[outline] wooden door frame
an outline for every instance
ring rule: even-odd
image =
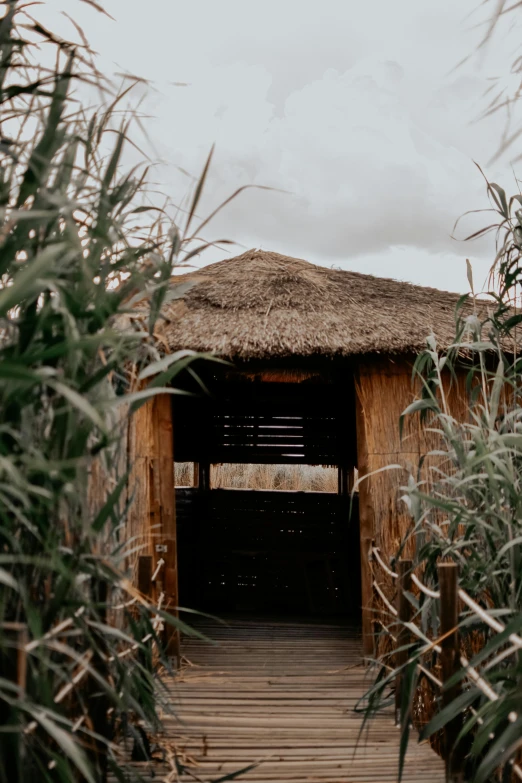
[[[374,652],[373,607],[373,595],[372,576],[370,566],[370,555],[374,537],[374,515],[368,481],[362,481],[359,487],[359,515],[360,537],[361,576],[362,622],[363,654],[372,658]],[[357,447],[357,465],[360,479],[368,473],[368,456],[366,436],[365,413],[358,388],[360,380],[356,374],[355,379],[356,433]]]
[[[129,462],[131,469],[129,484],[134,500],[129,509],[129,535],[137,540],[139,547],[139,555],[152,556],[152,570],[157,579],[147,587],[142,581],[140,588],[151,601],[157,601],[163,592],[165,600],[162,607],[177,618],[179,602],[175,494],[172,399],[170,394],[158,394],[141,406],[130,419],[129,440]],[[179,661],[180,643],[178,630],[175,625],[165,622],[164,639],[168,656]],[[136,563],[136,578],[139,570]]]

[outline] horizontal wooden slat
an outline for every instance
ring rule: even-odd
[[[361,733],[362,716],[353,709],[369,685],[367,671],[361,664],[361,642],[358,630],[347,625],[318,622],[308,624],[291,621],[229,618],[224,625],[201,619],[196,621],[198,630],[219,644],[212,644],[196,639],[184,639],[183,646],[186,664],[177,677],[167,679],[168,705],[173,714],[165,713],[163,735],[157,740],[176,750],[177,762],[187,766],[174,772],[167,764],[153,764],[156,779],[166,779],[172,771],[172,779],[185,783],[195,780],[216,780],[255,763],[256,767],[235,779],[249,783],[285,783],[394,783],[397,779],[400,732],[394,725],[391,711],[378,714]],[[402,779],[406,783],[442,783],[445,779],[443,763],[425,743],[419,745],[413,737],[408,748]]]
[[[336,464],[352,460],[355,452],[353,413],[346,403],[346,394],[339,388],[327,385],[312,388],[297,384],[266,384],[259,386],[244,384],[218,385],[213,390],[213,396],[197,399],[180,397],[174,401],[175,439],[175,460],[182,461],[300,464]]]

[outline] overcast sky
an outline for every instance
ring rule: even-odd
[[[477,287],[484,282],[493,252],[490,243],[460,243],[451,238],[454,221],[463,211],[487,206],[484,183],[472,160],[479,162],[491,177],[514,193],[515,183],[508,158],[488,165],[502,129],[502,117],[473,122],[485,102],[482,96],[491,76],[507,74],[513,51],[513,36],[498,35],[485,57],[475,58],[457,71],[453,67],[477,45],[481,31],[472,27],[484,16],[468,16],[480,0],[262,0],[105,0],[114,22],[81,5],[78,16],[105,69],[129,71],[152,81],[154,88],[143,107],[149,117],[145,122],[159,160],[154,178],[180,203],[192,182],[177,167],[197,175],[213,142],[217,147],[201,213],[207,212],[241,185],[266,185],[286,192],[251,190],[241,196],[207,229],[208,238],[228,237],[240,243],[236,253],[253,246],[269,249],[311,261],[453,290],[467,290],[465,257],[472,259]],[[204,263],[224,257],[212,250]]]

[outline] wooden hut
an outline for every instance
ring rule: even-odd
[[[401,439],[398,418],[417,393],[412,382],[412,362],[432,332],[443,347],[454,338],[456,294],[313,264],[270,252],[253,250],[175,279],[188,284],[183,295],[165,303],[155,336],[166,353],[189,349],[221,357],[221,363],[199,360],[173,382],[192,394],[160,397],[143,407],[133,421],[129,441],[133,496],[129,535],[138,537],[151,557],[153,571],[161,557],[166,563],[159,577],[171,604],[210,610],[283,611],[301,614],[346,613],[362,621],[365,653],[373,649],[372,588],[368,554],[373,540],[385,555],[393,554],[410,521],[398,494],[408,470],[415,470],[426,447],[418,420],[408,422]],[[329,465],[338,467],[338,493],[325,493],[214,489],[210,479],[211,464],[240,463]],[[174,462],[194,462],[197,478],[195,487],[175,490]],[[350,493],[355,467],[361,477],[374,474],[359,484],[358,502],[351,504]],[[403,465],[404,470],[375,472],[391,463]],[[145,316],[137,307],[135,318]]]

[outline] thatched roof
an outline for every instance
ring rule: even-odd
[[[460,295],[430,288],[354,272],[327,268],[272,252],[251,250],[237,257],[209,265],[198,271],[172,278],[178,284],[189,282],[193,284],[181,298],[164,304],[155,334],[169,352],[186,348],[207,352],[212,351],[223,357],[242,360],[278,357],[323,355],[332,357],[371,353],[399,354],[415,352],[425,347],[427,336],[433,332],[441,346],[447,346],[455,336],[455,308]]]

